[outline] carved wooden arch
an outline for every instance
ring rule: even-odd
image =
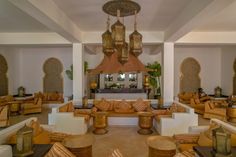
[[[43,80],[43,91],[46,92],[56,92],[63,93],[63,79],[62,74],[63,70],[63,66],[61,62],[61,61],[56,58],[50,58],[46,60],[43,66],[43,70],[45,74]]]
[[[191,57],[185,58],[181,65],[181,69],[180,84],[180,92],[197,92],[198,88],[202,87],[201,86],[201,81],[199,75],[201,69],[200,65],[197,60]]]
[[[8,67],[7,62],[5,58],[5,57],[0,54],[0,96],[8,95],[8,80],[7,75]]]
[[[236,58],[235,58],[233,66],[234,72],[233,85],[233,95],[236,95]]]

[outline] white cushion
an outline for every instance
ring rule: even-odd
[[[9,145],[0,145],[0,157],[12,157],[12,147]]]

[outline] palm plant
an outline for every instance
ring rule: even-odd
[[[152,87],[153,87],[154,91],[154,95],[161,96],[161,88],[160,81],[161,71],[161,67],[160,62],[159,64],[156,60],[154,63],[148,63],[146,66],[146,68],[150,69],[150,71],[148,71],[149,77],[149,82]]]
[[[73,80],[73,65],[71,65],[69,70],[66,70],[66,73],[69,79],[72,80]]]

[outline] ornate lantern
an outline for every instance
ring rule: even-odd
[[[23,157],[32,155],[33,153],[32,147],[33,147],[32,139],[33,135],[33,129],[29,127],[28,128],[25,124],[25,126],[18,131],[17,130],[16,136],[16,140],[17,144],[16,145],[16,149],[15,149],[13,154],[15,155],[13,156],[18,156]]]
[[[18,88],[18,96],[20,97],[24,97],[25,95],[25,88],[21,86]]]
[[[222,93],[222,89],[218,86],[215,88],[215,97],[221,97]]]
[[[131,33],[129,37],[130,41],[130,51],[133,55],[137,57],[138,56],[142,53],[142,36],[137,30],[136,14],[136,10],[135,13],[135,19],[134,28],[134,32],[132,34]]]
[[[214,156],[215,157],[233,157],[231,151],[231,135],[228,133],[221,127],[221,126],[217,128],[212,130],[213,142],[213,152],[212,152]]]
[[[117,18],[118,18],[117,22],[112,25],[111,28],[112,34],[113,44],[115,47],[122,46],[124,45],[125,41],[125,26],[121,23],[119,19],[120,15],[120,10],[117,10]]]
[[[124,63],[128,62],[129,57],[128,44],[129,43],[125,43],[125,46],[119,47],[117,48],[118,54],[118,59],[121,64],[126,64]]]
[[[83,108],[87,108],[88,106],[88,100],[87,96],[84,96],[82,99],[82,106]]]
[[[114,53],[113,42],[112,38],[112,34],[109,29],[110,24],[109,20],[110,21],[109,17],[108,15],[107,26],[107,31],[102,34],[102,39],[103,53],[107,56],[109,57],[110,56]]]

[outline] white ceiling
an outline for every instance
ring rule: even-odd
[[[186,6],[192,0],[135,0],[135,2],[139,3],[141,7],[141,10],[138,15],[138,30],[145,31],[164,31],[169,25],[178,15]],[[66,14],[69,18],[73,20],[82,31],[104,31],[106,27],[106,21],[107,15],[103,12],[102,7],[108,0],[53,0]],[[127,28],[127,30],[133,30],[133,26],[134,18],[133,16],[129,17],[126,17],[124,21]],[[112,19],[112,23],[114,23],[116,19],[114,16]]]
[[[232,31],[236,31],[236,1],[229,6],[217,14],[213,18],[208,20],[207,23],[206,23],[195,29],[193,30],[196,31],[200,31],[215,32]]]
[[[50,30],[46,27],[33,18],[16,7],[6,0],[0,0],[0,32],[49,32]]]

